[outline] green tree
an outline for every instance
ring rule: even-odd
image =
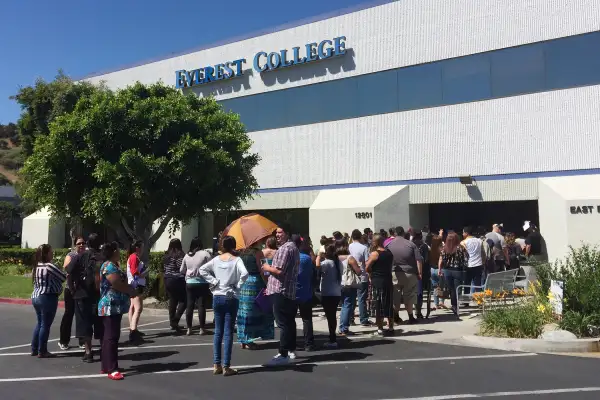
[[[40,78],[36,82],[34,86],[21,87],[16,95],[10,97],[21,105],[22,113],[16,125],[26,158],[33,153],[33,147],[36,137],[49,134],[49,124],[58,117],[73,110],[78,101],[82,96],[89,95],[97,89],[86,81],[74,82],[60,70],[53,81],[47,82]]]
[[[209,210],[221,210],[239,207],[240,203],[250,197],[258,186],[252,172],[259,160],[259,156],[250,152],[252,143],[237,115],[224,112],[213,98],[198,98],[192,94],[184,95],[175,89],[159,84],[146,86],[139,83],[115,93],[103,87],[81,98],[72,112],[58,117],[50,125],[50,134],[37,137],[32,155],[27,159],[21,173],[24,184],[23,197],[40,206],[47,206],[55,215],[89,218],[108,225],[130,239],[144,240],[146,251],[152,246],[171,222],[174,227]],[[152,232],[153,221],[161,219],[159,228]]]

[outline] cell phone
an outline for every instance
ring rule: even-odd
[[[268,264],[268,259],[266,258],[262,258],[261,261],[261,265],[267,264],[268,266],[269,262]],[[265,276],[269,276],[270,274],[270,273],[265,271],[264,273],[263,271],[263,275]]]

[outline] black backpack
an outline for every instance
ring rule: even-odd
[[[97,262],[95,253],[89,249],[83,253],[78,255],[77,254],[76,264],[72,276],[73,281],[72,285],[76,291],[84,291],[91,296],[99,291],[99,285],[100,281],[99,270],[97,267]]]

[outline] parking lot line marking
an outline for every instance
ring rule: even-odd
[[[26,344],[18,345],[4,347],[0,347],[0,351],[7,350],[24,347],[28,347],[31,346],[31,342]],[[138,325],[138,327],[142,327],[147,326],[154,325],[166,322],[169,322],[169,320],[162,320],[160,321],[159,321],[148,323]],[[158,328],[146,329],[143,331],[152,331],[161,330],[168,331],[170,327],[167,327],[163,328]],[[58,338],[54,339],[48,340],[49,344],[51,342],[55,342],[60,340],[61,339]],[[129,328],[124,328],[120,331],[125,332],[129,330]],[[75,338],[75,336],[71,336],[71,339]]]
[[[119,350],[122,351],[127,351],[139,349],[152,349],[163,348],[186,347],[209,346],[213,345],[212,340],[211,342],[201,343],[188,343],[182,344],[160,345],[137,346],[127,347],[120,347]],[[77,349],[62,351],[55,351],[51,353],[55,354],[72,354],[83,353],[85,350],[77,348]],[[21,352],[17,353],[0,353],[0,357],[9,356],[30,356],[30,352]]]
[[[449,395],[431,396],[406,398],[388,399],[386,400],[447,400],[471,398],[499,397],[518,396],[527,396],[529,395],[534,396],[548,394],[561,394],[566,393],[589,392],[595,392],[600,391],[600,387],[584,387],[580,388],[547,389],[540,390],[520,391],[513,391],[482,393],[473,393]]]
[[[438,361],[450,361],[480,359],[508,358],[536,356],[536,353],[513,353],[511,354],[498,354],[467,356],[444,357],[424,358],[403,359],[381,360],[367,360],[345,361],[327,361],[317,362],[303,361],[300,359],[296,362],[288,365],[302,365],[329,366],[355,364],[379,364],[402,363],[412,363]],[[36,381],[70,379],[86,379],[91,378],[104,377],[105,375],[93,374],[95,375],[76,375],[21,378],[8,378],[0,379],[1,383]],[[214,371],[212,367],[206,368],[193,368],[175,371],[169,370],[152,372],[147,374],[173,374]],[[250,365],[234,366],[241,371],[245,369],[263,369],[267,370],[273,368],[260,364],[255,365]],[[127,372],[123,375],[127,376]]]

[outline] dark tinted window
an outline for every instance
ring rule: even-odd
[[[238,113],[249,131],[264,130],[408,110],[461,103],[579,86],[600,84],[600,32],[587,34],[440,61],[300,87],[281,90],[221,101],[225,109]]]
[[[491,67],[492,97],[499,97],[543,91],[545,86],[544,45],[538,45],[536,46],[525,46],[497,51],[491,53]]]
[[[486,99],[491,97],[490,60],[489,54],[481,54],[461,58],[449,60],[440,63],[444,66],[442,67],[443,99],[445,104],[453,104]]]

